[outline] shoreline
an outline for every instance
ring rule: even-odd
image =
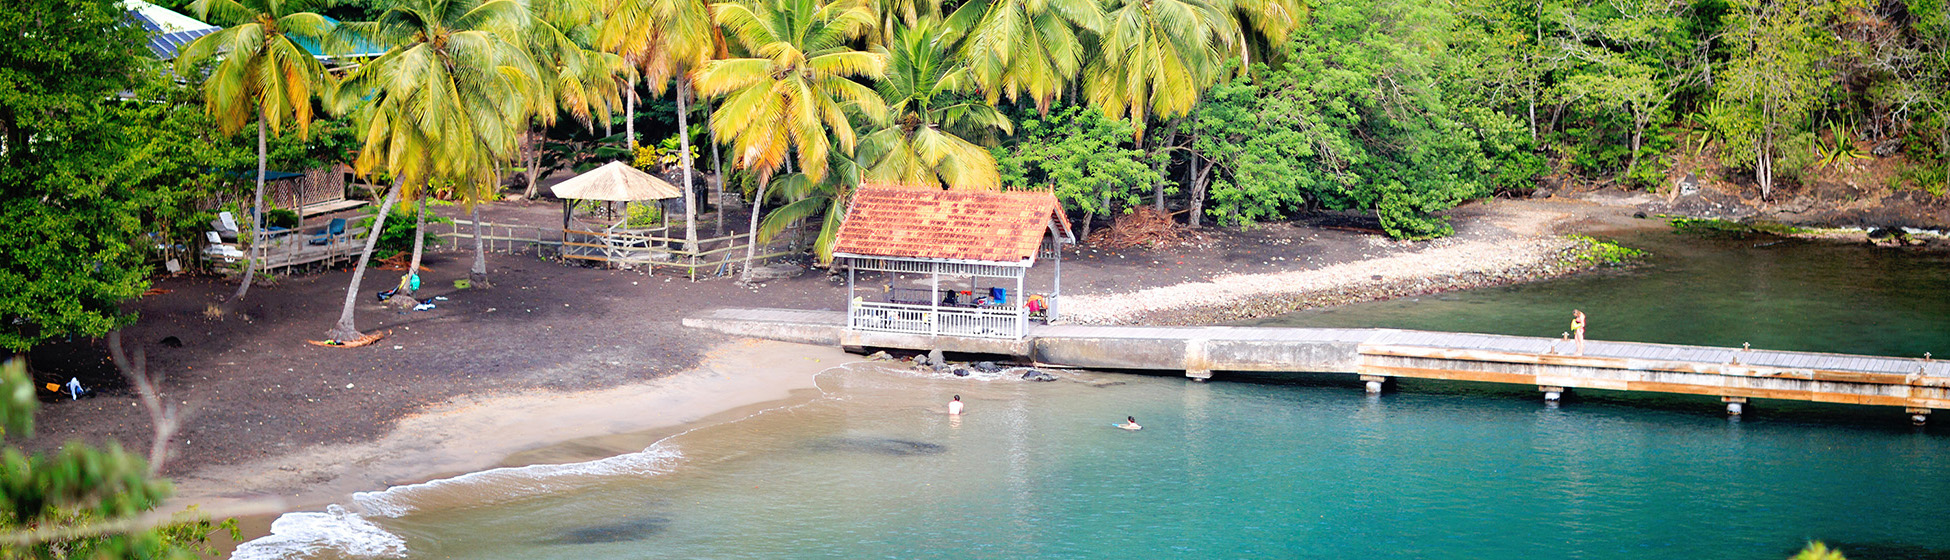
[[[287,512],[348,502],[353,493],[381,490],[497,468],[586,461],[637,451],[663,437],[760,407],[769,408],[817,389],[813,379],[821,371],[858,360],[840,350],[778,342],[743,339],[716,345],[697,368],[638,384],[580,392],[527,391],[453,399],[399,420],[388,434],[371,442],[313,446],[282,456],[241,464],[212,466],[174,477],[177,493],[159,510],[176,511],[193,504],[206,512],[258,509],[242,515],[277,515],[260,510],[268,506]]]

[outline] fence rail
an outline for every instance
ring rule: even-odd
[[[683,251],[684,239],[668,235],[672,228],[655,228],[635,230],[592,231],[482,222],[481,244],[486,251],[514,254],[532,252],[538,256],[555,256],[563,259],[596,262],[627,268],[644,267],[645,273],[653,273],[657,267],[682,270],[694,280],[700,275],[726,275],[743,265],[745,251],[750,244],[751,234],[735,234],[699,240],[696,251]],[[755,265],[794,252],[799,245],[797,237],[760,245],[752,261]],[[454,220],[448,232],[440,233],[441,237],[453,240],[456,249],[472,250],[474,221]]]

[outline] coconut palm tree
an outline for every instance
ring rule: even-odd
[[[820,230],[813,245],[815,257],[819,263],[831,263],[837,233],[852,193],[857,189],[865,171],[854,158],[843,154],[833,154],[828,156],[829,168],[823,179],[815,181],[803,173],[788,173],[775,181],[773,190],[778,197],[789,202],[768,213],[757,227],[755,238],[761,242],[769,241],[799,221],[817,218],[821,221]]]
[[[513,0],[404,0],[381,14],[377,21],[344,24],[342,31],[393,46],[389,51],[351,73],[334,94],[334,107],[342,111],[355,110],[362,112],[362,145],[354,166],[364,176],[381,170],[393,178],[393,184],[373,223],[363,255],[355,268],[339,321],[327,336],[341,340],[359,337],[354,324],[354,303],[373,246],[391,206],[405,188],[417,189],[436,178],[452,181],[464,200],[476,200],[498,180],[500,165],[513,157],[516,140],[535,108],[549,104],[548,90],[537,85],[541,74],[521,43],[532,18],[524,3]]]
[[[828,156],[836,145],[842,153],[852,153],[858,140],[848,112],[856,112],[875,122],[885,122],[886,105],[872,89],[849,78],[858,77],[878,78],[885,74],[886,55],[856,50],[851,43],[873,32],[877,20],[864,0],[839,0],[823,5],[814,0],[757,0],[750,4],[717,4],[715,21],[748,57],[710,61],[694,75],[695,85],[702,95],[725,97],[713,114],[711,128],[719,139],[733,145],[733,166],[756,172],[760,184],[752,207],[751,228],[756,233],[762,203],[772,177],[793,153],[808,179],[817,182],[826,178]],[[748,248],[742,279],[748,280],[757,243],[755,238]]]
[[[1097,56],[1084,69],[1082,84],[1087,100],[1113,118],[1129,118],[1134,126],[1136,139],[1142,141],[1146,124],[1150,118],[1166,119],[1184,115],[1195,105],[1201,92],[1218,78],[1228,46],[1241,39],[1225,8],[1207,0],[1110,0],[1107,23],[1095,39]]]
[[[889,68],[887,78],[878,82],[878,94],[890,105],[891,124],[865,137],[861,151],[869,179],[910,184],[947,185],[954,188],[997,188],[1000,183],[996,162],[987,149],[966,138],[991,136],[995,132],[1012,133],[1011,122],[995,108],[970,94],[976,86],[967,67],[954,65],[945,48],[947,41],[938,24],[923,22],[898,30],[887,45]]]
[[[679,148],[685,211],[685,250],[693,252],[697,249],[696,213],[697,207],[693,185],[694,166],[689,135],[689,99],[692,94],[689,74],[700,68],[720,50],[710,5],[704,0],[605,0],[604,19],[597,43],[603,48],[621,55],[640,69],[652,92],[660,96],[674,80],[680,144]],[[635,101],[633,95],[628,104],[633,108]]]
[[[1086,55],[1085,34],[1101,29],[1106,23],[1104,10],[1096,0],[970,0],[956,9],[946,20],[946,33],[959,42],[958,54],[967,64],[974,80],[993,104],[1005,93],[1012,101],[1026,95],[1044,114],[1081,69]]]
[[[203,82],[206,108],[224,134],[235,134],[255,116],[258,126],[258,166],[252,216],[252,258],[247,260],[245,274],[232,300],[244,298],[253,282],[263,246],[264,188],[267,163],[266,144],[267,129],[281,132],[288,119],[303,136],[308,136],[314,93],[322,91],[329,77],[314,55],[296,44],[293,37],[322,38],[333,28],[322,16],[306,9],[327,7],[328,3],[303,0],[196,0],[189,6],[199,17],[231,26],[199,38],[182,51],[176,61],[177,75],[191,77],[193,69],[215,54],[222,57]]]

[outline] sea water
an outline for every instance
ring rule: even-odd
[[[1347,375],[1231,375],[1207,384],[1174,377],[1065,371],[1058,382],[1025,382],[1014,373],[961,378],[866,362],[826,371],[813,399],[670,437],[643,451],[595,462],[503,469],[361,495],[341,508],[285,515],[286,530],[239,549],[238,557],[573,558],[1785,558],[1811,540],[1823,540],[1856,558],[1950,558],[1950,435],[1940,426],[1913,428],[1897,410],[1757,400],[1747,418],[1727,419],[1713,398],[1590,391],[1548,407],[1531,387],[1410,380],[1375,398]],[[1949,267],[1942,259],[1820,244],[1756,245],[1745,239],[1683,240],[1661,249],[1646,267],[1523,286],[1298,314],[1281,323],[1438,328],[1544,335],[1576,304],[1592,315],[1593,337],[1868,353],[1918,354],[1945,341]],[[967,415],[949,417],[944,406],[956,394],[968,403]],[[1128,415],[1145,425],[1139,432],[1113,428]]]

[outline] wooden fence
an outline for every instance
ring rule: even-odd
[[[653,228],[636,230],[596,231],[481,222],[481,242],[483,250],[511,254],[524,254],[601,263],[606,265],[632,269],[642,267],[646,274],[655,272],[658,267],[675,270],[680,269],[694,281],[699,275],[720,276],[729,274],[743,264],[751,235],[741,233],[699,240],[696,251],[683,251],[684,239],[672,236],[672,228]],[[772,242],[760,245],[753,259],[755,265],[797,251],[801,245],[799,237],[776,239]],[[457,250],[473,250],[474,223],[467,220],[454,220],[448,231],[437,235],[452,240]]]

